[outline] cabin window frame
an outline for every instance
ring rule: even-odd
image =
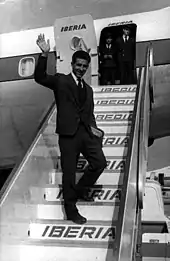
[[[25,78],[30,77],[34,74],[35,68],[35,60],[34,56],[25,56],[27,57],[22,57],[19,62],[18,69],[18,73],[20,77]],[[33,67],[31,71],[31,73],[23,75],[25,74],[21,73],[22,71],[22,67],[21,69],[22,63],[24,60],[27,60],[30,59],[33,61]]]

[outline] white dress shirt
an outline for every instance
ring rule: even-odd
[[[124,42],[127,41],[128,41],[129,37],[130,36],[127,36],[123,35]],[[126,40],[125,41],[125,39],[126,39]]]
[[[72,72],[71,71],[72,76],[78,86],[78,80],[74,73]],[[83,84],[81,81],[82,84],[81,85],[83,89]],[[82,81],[82,77],[81,80]]]

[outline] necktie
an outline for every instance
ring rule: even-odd
[[[78,86],[81,90],[83,88],[82,81],[79,77],[77,80],[78,82]]]
[[[125,42],[129,41],[128,40],[126,35],[125,38]]]
[[[78,89],[79,101],[81,105],[82,106],[84,102],[85,98],[85,94],[82,81],[79,77],[77,80],[78,80]]]

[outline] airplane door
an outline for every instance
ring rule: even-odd
[[[81,49],[90,53],[91,59],[91,64],[84,78],[88,84],[98,85],[98,62],[97,47],[97,43],[95,31],[92,17],[88,14],[84,15],[80,15],[71,17],[67,17],[56,19],[54,26],[54,35],[56,47],[57,60],[56,64],[56,68],[57,72],[68,74],[71,70],[71,64],[72,54],[76,51]]]

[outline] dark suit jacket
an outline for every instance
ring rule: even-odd
[[[105,44],[102,48],[101,46],[100,54],[100,58],[101,66],[104,67],[105,67],[109,68],[116,67],[116,53],[117,53],[116,49],[116,45],[114,44],[112,44],[110,49],[107,48]],[[111,55],[112,57],[105,58],[104,56],[106,55]]]
[[[128,62],[136,60],[135,59],[135,42],[134,38],[130,37],[129,38],[127,42],[125,44],[123,37],[120,37],[116,39],[117,48],[118,52],[118,60],[119,62],[124,61]]]
[[[90,130],[90,126],[96,127],[96,124],[93,109],[94,111],[93,91],[91,87],[83,81],[84,88],[86,88],[86,99],[82,108],[79,103],[78,92],[76,83],[71,74],[71,73],[67,75],[58,73],[54,75],[49,75],[46,73],[47,65],[47,58],[40,55],[37,65],[35,69],[34,78],[36,82],[40,84],[53,90],[55,98],[57,108],[56,131],[58,134],[65,135],[74,135],[76,132],[80,122],[83,122],[86,127]]]

